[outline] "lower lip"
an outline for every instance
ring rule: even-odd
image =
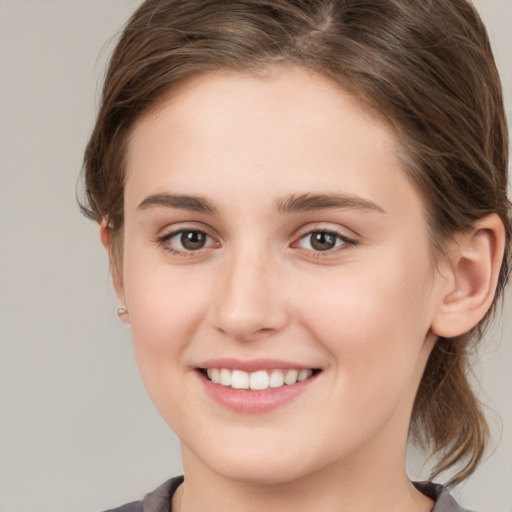
[[[317,379],[318,373],[303,381],[290,385],[286,385],[276,388],[269,388],[265,390],[256,391],[250,390],[241,390],[216,384],[208,379],[200,372],[198,372],[203,386],[207,394],[217,403],[234,411],[251,414],[263,413],[277,408],[293,399],[305,391]]]

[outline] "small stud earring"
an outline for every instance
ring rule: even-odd
[[[118,317],[120,317],[128,313],[128,309],[125,307],[120,307],[117,309],[117,313]]]

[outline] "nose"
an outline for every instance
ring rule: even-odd
[[[210,321],[215,329],[232,338],[241,341],[248,341],[272,335],[282,330],[289,323],[289,316],[283,274],[278,267],[277,262],[271,258],[254,249],[249,249],[234,254],[223,263],[223,267],[219,272],[216,279],[216,297],[210,309]]]

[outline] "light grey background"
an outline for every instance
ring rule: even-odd
[[[138,375],[127,327],[116,319],[116,302],[108,277],[107,260],[97,236],[97,227],[80,216],[73,193],[84,146],[92,126],[105,59],[113,45],[111,39],[138,4],[138,0],[0,0],[0,512],[98,511],[137,498],[180,471],[178,443],[147,398]],[[480,376],[484,399],[493,410],[495,432],[503,431],[496,452],[457,493],[462,503],[485,512],[512,512],[512,349],[511,296],[503,316],[503,329],[494,330],[482,346]],[[512,0],[479,0],[475,2],[488,25],[506,91],[509,117],[512,110]],[[417,458],[412,454],[410,468],[417,468]]]

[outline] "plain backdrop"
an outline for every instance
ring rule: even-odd
[[[117,304],[110,284],[107,261],[97,235],[97,226],[81,217],[75,200],[75,186],[84,147],[93,122],[105,60],[113,46],[112,38],[138,4],[138,0],[0,0],[0,512],[99,511],[140,497],[181,470],[178,442],[151,404],[140,381],[132,351],[129,329],[115,317]],[[512,324],[509,320],[512,304],[509,299],[499,327],[487,336],[480,352],[479,378],[482,397],[490,407],[497,448],[484,465],[456,494],[465,506],[488,512],[512,512]],[[512,0],[479,0],[475,2],[488,26],[505,87],[509,117],[512,109]],[[420,468],[413,452],[409,459],[413,477]]]

